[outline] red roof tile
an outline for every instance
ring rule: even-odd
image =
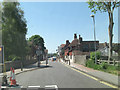
[[[70,46],[77,46],[78,45],[78,41],[80,40],[76,39],[72,41],[69,45]]]
[[[62,49],[65,45],[66,44],[61,44]]]

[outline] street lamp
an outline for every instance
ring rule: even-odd
[[[93,18],[94,30],[94,39],[95,51],[95,64],[97,64],[96,51],[96,39],[95,26],[95,16],[93,15],[89,15]]]

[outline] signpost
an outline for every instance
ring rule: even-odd
[[[4,61],[4,46],[0,46],[0,73],[3,73],[3,69]]]
[[[3,73],[2,81],[2,85],[7,85],[8,84],[7,81],[7,77],[5,68],[4,59],[4,46],[1,45],[0,48],[0,73]]]

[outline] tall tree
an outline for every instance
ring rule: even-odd
[[[109,17],[109,25],[108,29],[109,35],[109,56],[108,60],[111,60],[112,54],[112,48],[113,34],[113,28],[114,24],[113,17],[113,13],[115,8],[120,7],[120,2],[117,0],[111,0],[105,1],[103,0],[101,3],[101,0],[89,0],[88,4],[90,9],[91,9],[92,12],[96,13],[98,11],[103,12],[107,12]]]
[[[41,49],[44,53],[44,49],[46,49],[44,45],[44,40],[41,36],[37,35],[34,35],[29,38],[29,42],[31,42],[31,46],[30,44],[32,51],[31,49],[32,53],[32,55],[33,57],[36,53],[37,47],[40,46],[41,46]]]
[[[26,41],[25,36],[27,32],[27,28],[26,21],[24,17],[24,13],[21,9],[20,7],[20,3],[18,2],[3,2],[3,6],[2,21],[2,42],[5,48],[5,59],[8,60],[11,55],[21,57],[25,56],[25,52],[26,52],[25,48],[27,44],[26,45]]]

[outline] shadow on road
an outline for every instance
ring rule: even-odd
[[[50,66],[48,65],[49,66],[43,65],[42,65],[38,68],[52,68],[54,66]]]
[[[34,64],[24,67],[26,69],[37,68],[38,67],[37,64]],[[46,65],[48,66],[44,65],[40,65],[39,69],[40,68],[52,68],[54,66]]]

